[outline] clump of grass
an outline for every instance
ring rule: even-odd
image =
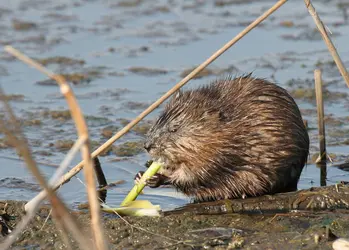
[[[101,131],[101,135],[106,138],[111,138],[113,134],[114,134],[118,131],[119,127],[111,125],[111,126],[104,127]]]
[[[72,58],[61,56],[57,56],[53,57],[50,57],[38,59],[36,60],[43,65],[56,64],[73,65],[84,65],[85,63],[85,61],[84,60],[80,60]]]
[[[73,146],[75,142],[72,140],[57,140],[54,145],[56,149],[60,150],[58,151],[66,152]]]
[[[151,76],[158,75],[167,74],[168,72],[167,70],[154,68],[140,67],[132,67],[127,70],[130,72],[136,74],[147,76]]]
[[[34,22],[22,21],[18,19],[13,19],[12,22],[12,26],[14,30],[19,31],[25,31],[35,29],[37,29],[38,25],[35,23]]]
[[[43,111],[42,115],[45,117],[52,117],[50,118],[58,120],[62,121],[66,121],[71,119],[71,114],[69,110],[51,110],[47,111]]]
[[[126,142],[120,145],[115,146],[113,147],[113,151],[115,154],[116,155],[122,157],[127,157],[134,156],[143,152],[143,143],[139,141],[135,141],[137,142]]]

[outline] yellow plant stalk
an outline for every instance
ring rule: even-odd
[[[138,183],[136,183],[124,200],[121,204],[121,206],[126,206],[130,201],[134,201],[145,186],[147,180],[157,173],[161,167],[163,165],[157,162],[153,162],[149,168],[145,172],[140,179]]]
[[[154,205],[150,202],[147,200],[137,200],[135,201],[128,201],[127,206],[121,207],[111,207],[107,205],[103,204],[102,205],[102,211],[109,213],[116,213],[121,216],[125,215],[128,216],[160,216],[160,210],[161,210],[159,205]]]
[[[144,174],[143,174],[138,183],[136,183],[121,204],[120,207],[111,207],[105,204],[101,204],[103,211],[109,213],[117,213],[118,215],[141,216],[160,216],[160,211],[161,209],[159,205],[154,205],[147,200],[141,200],[135,201],[135,200],[139,194],[143,189],[145,187],[146,181],[158,172],[162,165],[162,164],[154,161]]]

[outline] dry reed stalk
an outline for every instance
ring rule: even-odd
[[[131,129],[139,122],[167,99],[180,88],[221,55],[233,45],[237,42],[260,23],[264,20],[284,4],[288,0],[279,0],[276,4],[255,20],[236,36],[217,51],[205,61],[196,68],[166,93],[155,102],[151,105],[132,121],[119,131],[112,137],[92,153],[92,159],[107,149],[117,140],[125,134]],[[69,180],[79,172],[83,167],[83,162],[79,162],[76,166],[63,176],[60,182],[54,187],[57,188]],[[45,197],[45,193],[41,192],[33,199],[41,199]],[[28,204],[32,201],[30,201],[26,204]]]
[[[59,166],[55,172],[50,179],[49,184],[51,185],[49,186],[54,186],[59,180],[62,175],[63,177],[63,175],[65,171],[69,166],[71,162],[80,149],[86,142],[88,139],[88,137],[86,136],[80,136],[75,142],[66,155],[64,159]]]
[[[105,238],[104,240],[103,228],[101,224],[100,209],[96,188],[95,182],[94,173],[90,151],[89,140],[87,139],[84,145],[82,146],[81,151],[82,156],[85,167],[84,175],[86,180],[88,197],[90,207],[91,219],[91,228],[93,232],[94,239],[96,248],[100,250],[107,249]],[[74,95],[69,85],[66,81],[63,76],[54,74],[47,69],[46,68],[10,46],[6,46],[5,49],[8,52],[29,65],[30,65],[57,82],[60,87],[62,93],[65,97],[70,110],[71,114],[76,126],[77,132],[79,137],[83,136],[88,138],[88,132],[87,126],[84,118],[80,108]]]
[[[40,185],[44,188],[48,195],[50,201],[52,205],[53,211],[59,220],[58,223],[63,222],[69,228],[79,244],[79,245],[85,249],[89,246],[83,235],[68,210],[47,183],[37,166],[32,156],[26,140],[23,135],[18,122],[10,106],[6,100],[5,96],[0,87],[0,100],[2,100],[4,105],[5,111],[9,116],[9,121],[6,123],[0,119],[0,130],[13,144],[16,148],[18,152],[23,158],[28,168],[37,179]],[[0,245],[0,249],[8,249],[15,241],[24,228],[35,214],[38,208],[31,210],[27,213],[16,227],[10,236]]]
[[[107,186],[108,184],[104,174],[103,170],[99,161],[98,157],[96,157],[92,160],[94,161],[94,166],[97,179],[98,183],[98,190],[100,190],[102,188]]]
[[[317,108],[318,119],[319,139],[320,154],[319,157],[320,161],[322,161],[326,160],[326,146],[325,133],[324,112],[323,93],[322,88],[322,84],[321,71],[317,69],[314,71],[315,85],[316,98]]]
[[[316,160],[317,165],[320,169],[320,182],[321,186],[326,186],[327,171],[326,158],[327,160],[326,147],[325,133],[324,112],[323,92],[322,89],[322,80],[321,71],[317,69],[314,72],[315,86],[316,98],[317,108],[318,120],[319,138],[319,142],[320,152],[317,162]]]
[[[328,35],[328,34],[324,25],[317,13],[310,0],[304,0],[306,6],[310,14],[313,18],[316,25],[320,33],[328,48],[328,49],[332,56],[341,74],[346,82],[346,83],[349,88],[349,75],[332,41]]]
[[[81,136],[83,137],[79,137],[71,148],[66,155],[64,159],[57,168],[57,169],[50,179],[49,182],[50,187],[54,186],[59,180],[63,174],[66,169],[69,165],[76,154],[80,149],[82,145],[82,144],[86,142],[87,138],[85,135],[85,137]],[[27,211],[33,209],[34,209],[41,204],[41,202],[45,199],[36,199],[31,202],[32,203],[26,205],[25,210]]]
[[[107,187],[108,184],[104,174],[103,170],[99,161],[98,157],[94,157],[96,158],[93,158],[94,164],[94,168],[96,175],[98,183],[98,189],[97,189],[99,201],[102,203],[105,203],[107,195],[107,191],[106,189],[102,191],[101,188],[103,188]]]

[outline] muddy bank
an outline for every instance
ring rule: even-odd
[[[125,217],[126,222],[115,215],[103,214],[103,223],[106,237],[112,249],[236,249],[332,249],[332,242],[339,237],[349,237],[349,211],[341,210],[329,212],[306,212],[272,215],[247,215],[237,214],[215,215],[194,215],[187,213],[179,215],[170,215],[156,218],[148,217],[141,218]],[[49,207],[42,207],[29,225],[13,246],[21,247],[47,249],[66,249],[60,237],[60,233],[55,227],[51,217],[45,222],[49,212]],[[23,213],[24,202],[12,201],[0,201],[1,211],[5,211],[11,218],[8,224],[13,227],[20,219]],[[77,220],[84,230],[88,230],[90,223],[88,211],[74,211]],[[0,242],[5,238],[0,235]]]

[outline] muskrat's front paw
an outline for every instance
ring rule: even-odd
[[[147,180],[145,184],[150,187],[152,188],[156,188],[163,184],[163,179],[161,174],[155,174],[155,175],[151,177],[151,178]],[[140,180],[142,176],[144,173],[144,171],[139,171],[141,172],[138,172],[134,179],[135,183],[138,184],[140,183]]]
[[[146,181],[146,185],[152,188],[156,188],[163,184],[163,179],[161,174],[155,174],[155,175],[151,177],[151,178]]]

